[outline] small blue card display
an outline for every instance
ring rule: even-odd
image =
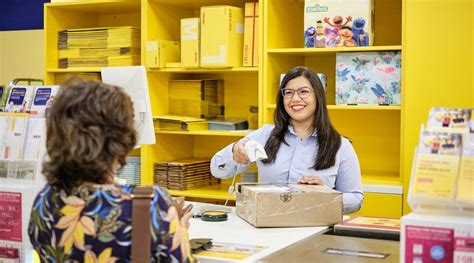
[[[48,88],[38,87],[36,93],[34,100],[33,105],[38,106],[46,106],[46,105],[50,98],[51,94],[51,88]]]
[[[39,117],[43,117],[47,108],[48,108],[56,95],[59,89],[59,86],[37,86],[34,98],[33,103],[30,110],[30,114],[34,115],[38,115]]]
[[[7,102],[5,106],[5,111],[8,112],[12,112],[23,113],[28,112],[31,105],[32,97],[33,99],[35,87],[31,86],[18,86],[16,87],[12,87]]]

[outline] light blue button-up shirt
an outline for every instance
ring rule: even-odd
[[[359,210],[363,201],[363,193],[360,168],[357,156],[349,140],[343,137],[341,139],[341,145],[336,155],[335,165],[329,168],[317,171],[312,167],[318,150],[318,144],[316,138],[317,134],[316,132],[304,139],[300,139],[294,131],[292,126],[289,126],[289,130],[285,136],[285,140],[288,144],[281,143],[274,163],[265,164],[260,161],[255,162],[258,168],[258,172],[261,182],[292,183],[297,183],[301,176],[319,176],[323,180],[325,185],[342,192],[343,194],[344,213],[351,213]],[[239,165],[234,161],[232,151],[233,144],[230,144],[214,155],[211,161],[211,171],[214,176],[218,178],[229,178],[246,170],[252,164],[244,165]],[[265,126],[249,134],[241,140],[245,142],[252,140],[259,142],[264,147],[275,125],[265,125]]]

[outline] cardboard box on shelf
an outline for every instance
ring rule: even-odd
[[[223,80],[205,79],[207,80],[173,80],[169,81],[169,114],[201,118],[215,118],[224,114],[224,84]]]
[[[196,68],[200,66],[200,23],[199,18],[195,17],[196,18],[185,18],[181,19],[181,63],[184,68]]]
[[[160,40],[148,40],[146,46],[146,66],[151,67],[164,68],[168,62],[180,62],[180,43],[176,41]]]
[[[205,6],[201,8],[201,67],[206,68],[215,68],[238,67],[242,66],[243,40],[244,27],[243,22],[243,9],[238,7],[230,6]]]
[[[258,20],[259,6],[259,2],[245,2],[244,27],[244,37],[243,60],[243,66],[246,67],[246,66],[250,67],[254,66],[255,67],[259,65],[259,55],[258,51],[259,35],[259,30],[258,32],[259,25]]]
[[[341,221],[343,210],[342,193],[325,186],[294,184],[239,184],[237,188],[236,201],[236,214],[251,224],[257,227],[292,227],[333,225]]]

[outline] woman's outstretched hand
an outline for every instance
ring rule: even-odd
[[[236,143],[235,143],[232,150],[233,156],[234,161],[238,164],[241,165],[245,165],[249,163],[250,161],[244,147],[245,143],[241,141],[240,141]]]
[[[322,185],[324,185],[324,181],[318,176],[303,176],[299,179],[298,183],[301,184]]]

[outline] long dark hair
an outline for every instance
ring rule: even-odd
[[[85,181],[100,184],[106,183],[108,178],[115,172],[114,164],[124,165],[127,154],[132,150],[136,143],[136,132],[133,119],[133,105],[131,99],[122,89],[115,86],[104,84],[94,81],[84,81],[78,78],[74,78],[61,86],[60,90],[47,114],[46,123],[47,128],[46,145],[49,158],[43,164],[43,173],[46,177],[49,184],[65,190],[69,190]]]
[[[274,163],[277,157],[277,153],[282,142],[288,145],[284,138],[289,126],[291,123],[291,118],[285,109],[282,95],[280,90],[285,87],[289,81],[297,77],[302,76],[306,78],[310,83],[316,95],[316,109],[313,121],[312,126],[317,133],[317,140],[319,147],[314,163],[312,167],[316,170],[322,170],[334,166],[336,154],[341,144],[341,136],[331,123],[328,115],[326,97],[322,83],[316,73],[312,70],[306,67],[298,66],[287,72],[281,83],[277,93],[276,108],[274,115],[274,119],[275,127],[272,131],[270,137],[265,146],[265,150],[269,158],[263,162],[268,163]]]

